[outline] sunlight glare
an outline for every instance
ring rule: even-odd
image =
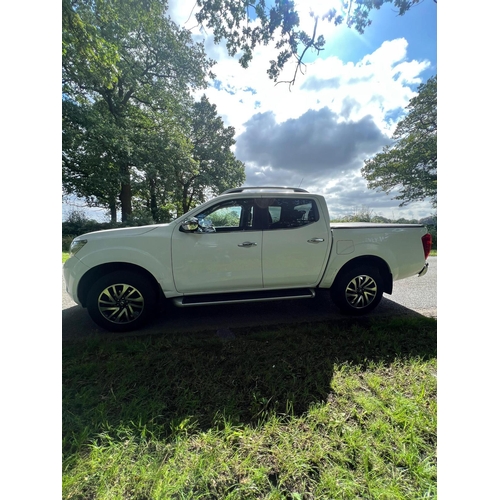
[[[300,18],[300,29],[311,35],[314,29],[315,17],[318,17],[317,35],[321,34],[330,42],[337,40],[341,37],[347,28],[345,22],[347,11],[345,7],[348,3],[341,0],[296,0],[295,6]],[[332,9],[336,9],[335,17],[342,14],[344,21],[341,25],[335,26],[334,20],[328,21],[322,18]]]

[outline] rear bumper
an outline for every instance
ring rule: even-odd
[[[418,273],[418,277],[422,277],[423,276],[427,273],[429,264],[428,265],[427,261],[423,269]]]

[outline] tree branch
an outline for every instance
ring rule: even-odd
[[[289,91],[291,91],[291,87],[294,85],[299,68],[303,65],[305,65],[302,61],[306,53],[311,47],[315,48],[318,51],[323,50],[316,46],[315,42],[317,26],[318,22],[318,16],[315,16],[315,21],[313,33],[312,37],[301,53],[300,57],[297,56],[297,54],[294,54],[297,59],[297,62],[295,70],[293,79],[288,81],[280,81],[275,84],[275,86],[281,83],[289,83]],[[301,73],[304,74],[304,73],[301,69]]]

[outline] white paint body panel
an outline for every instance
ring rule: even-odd
[[[262,287],[262,266],[261,262],[262,244],[262,231],[258,231],[223,233],[186,233],[176,230],[172,236],[172,255],[174,282],[176,290],[181,293],[193,293],[255,290]],[[242,247],[238,245],[248,242],[255,246]]]
[[[330,251],[331,243],[331,237],[329,228],[322,224],[321,220],[315,223],[300,227],[294,228],[263,231],[263,252],[262,259],[264,288],[296,287],[316,287],[323,274]],[[314,242],[309,240],[319,240]]]

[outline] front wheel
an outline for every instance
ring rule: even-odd
[[[374,309],[379,303],[383,294],[383,280],[377,268],[370,266],[365,267],[361,266],[353,269],[342,272],[336,279],[332,287],[331,292],[333,301],[339,308],[342,312],[353,315],[357,315],[366,313]]]
[[[152,283],[142,275],[128,271],[117,271],[104,276],[94,283],[89,291],[87,303],[88,312],[95,323],[110,331],[119,332],[136,329],[143,325],[150,317],[156,305],[156,294]]]

